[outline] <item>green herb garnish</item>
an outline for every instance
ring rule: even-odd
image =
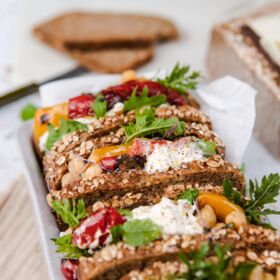
[[[22,121],[26,121],[34,118],[35,113],[37,109],[38,108],[34,105],[30,103],[26,105],[21,109],[20,113],[20,117]]]
[[[56,253],[62,253],[64,254],[66,258],[77,259],[81,257],[82,256],[87,256],[87,254],[86,250],[79,249],[79,248],[72,243],[72,234],[68,234],[70,235],[66,235],[59,238],[55,238],[51,239],[55,244],[57,247]]]
[[[268,215],[273,214],[280,214],[280,211],[277,211],[265,208],[266,204],[268,204],[276,202],[276,198],[279,193],[280,189],[280,178],[279,174],[271,174],[262,178],[261,185],[256,181],[249,180],[249,198],[244,199],[239,191],[234,189],[231,182],[227,180],[224,181],[223,186],[223,194],[230,200],[243,208],[248,221],[252,224],[260,225],[269,228],[274,229],[269,222],[263,222],[264,218],[268,219]]]
[[[199,193],[199,190],[197,189],[190,189],[188,190],[187,190],[177,198],[180,199],[184,199],[188,200],[188,202],[192,205],[196,199]]]
[[[116,226],[111,229],[112,236],[113,242],[114,243],[118,242],[121,238],[127,244],[131,245],[132,246],[139,246],[148,244],[154,240],[159,238],[161,235],[161,231],[160,227],[148,219],[144,220],[139,220],[135,219],[135,220],[128,221],[121,225]]]
[[[117,212],[123,216],[130,217],[132,216],[132,211],[129,209],[120,208],[116,210],[119,211]]]
[[[72,120],[67,120],[61,119],[60,125],[58,128],[54,128],[51,124],[48,124],[48,136],[46,142],[46,146],[47,150],[50,150],[54,144],[56,142],[61,139],[62,139],[63,136],[69,133],[73,132],[77,130],[86,131],[88,128],[88,126],[79,122]]]
[[[162,119],[164,118],[155,118],[155,112],[153,108],[142,108],[144,109],[136,112],[136,122],[128,125],[124,127],[125,132],[126,136],[126,142],[130,142],[133,139],[137,137],[142,137],[155,134],[158,134],[162,136],[166,136],[170,137],[170,130],[172,130],[172,136],[178,136],[183,135],[185,130],[185,126],[184,122],[180,121],[176,118]]]
[[[230,246],[226,245],[223,246],[219,244],[212,246],[208,244],[204,244],[196,251],[188,254],[180,253],[178,258],[188,267],[188,271],[179,275],[176,279],[199,280],[225,280],[229,279],[242,280],[247,278],[252,270],[256,265],[252,263],[244,263],[238,266],[232,271],[230,268],[232,264],[232,257],[228,253],[230,249]],[[215,257],[216,261],[214,263],[209,257]]]
[[[198,84],[198,80],[201,76],[200,72],[196,71],[189,73],[190,71],[190,66],[181,66],[178,62],[173,69],[170,74],[163,79],[157,78],[157,82],[165,86],[166,87],[171,88],[183,94],[187,92],[188,89],[196,89],[196,88]]]
[[[216,145],[215,143],[211,141],[208,141],[202,140],[201,139],[197,141],[196,144],[199,149],[203,151],[203,155],[206,156],[212,156],[216,154]]]
[[[85,218],[87,215],[86,216],[85,204],[83,199],[79,199],[77,203],[73,199],[71,204],[68,199],[63,199],[65,200],[61,201],[56,200],[52,201],[52,208],[58,215],[62,220],[63,222],[67,224],[71,227],[77,227],[79,224],[81,219]]]
[[[95,98],[93,104],[92,103],[92,108],[95,113],[95,115],[97,118],[104,117],[107,111],[107,102],[102,94],[98,94]]]
[[[148,89],[146,86],[142,91],[142,92],[138,97],[136,93],[137,91],[137,86],[133,91],[129,99],[128,100],[124,102],[124,112],[141,108],[145,106],[156,107],[164,103],[166,103],[166,96],[164,95],[160,95],[148,97]]]

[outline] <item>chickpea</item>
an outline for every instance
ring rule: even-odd
[[[254,267],[249,276],[248,280],[264,280],[263,274],[263,270],[262,266],[258,265],[255,267]]]
[[[122,74],[122,82],[124,82],[124,83],[129,81],[134,80],[138,77],[136,77],[136,72],[133,70],[126,70],[128,71],[124,71]]]
[[[277,266],[276,271],[276,273],[275,280],[280,280],[280,266]]]
[[[202,224],[204,222],[209,227],[214,227],[216,225],[217,221],[217,219],[215,213],[213,209],[210,205],[206,204],[200,211],[200,213],[202,221],[201,220]]]
[[[231,213],[226,216],[225,220],[226,224],[231,223],[238,229],[241,225],[243,225],[247,224],[247,222],[245,214],[241,212],[233,211]]]
[[[74,175],[74,174],[77,175],[81,172],[85,165],[84,161],[80,158],[76,156],[76,157],[73,158],[68,164],[68,169],[70,173]]]
[[[87,170],[83,173],[82,174],[82,178],[87,179],[87,178],[91,178],[95,176],[100,175],[102,172],[102,170],[100,166],[96,164],[94,165],[93,165],[86,169]]]
[[[266,280],[275,280],[275,277],[270,273],[264,272],[263,275],[263,279]]]
[[[63,187],[69,184],[73,181],[75,177],[74,175],[70,173],[66,173],[62,178],[61,183],[62,187]]]

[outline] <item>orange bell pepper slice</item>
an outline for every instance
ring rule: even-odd
[[[203,208],[206,204],[210,205],[213,209],[218,219],[219,220],[224,222],[227,215],[234,211],[240,212],[244,213],[243,209],[239,206],[235,204],[230,201],[224,196],[220,194],[204,192],[200,192],[198,196],[198,203],[200,208]]]
[[[131,147],[131,144],[123,144],[119,145],[111,146],[100,148],[93,150],[89,158],[89,159],[97,164],[101,161],[102,158],[109,157],[122,156],[120,155],[128,154],[129,151]]]
[[[35,143],[38,143],[40,138],[47,130],[47,124],[51,124],[55,127],[59,126],[61,119],[68,119],[68,103],[63,103],[50,107],[40,108],[36,110],[34,119],[33,136]]]

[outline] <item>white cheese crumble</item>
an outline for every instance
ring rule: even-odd
[[[200,225],[196,216],[194,216],[195,206],[189,204],[187,200],[183,200],[173,201],[165,197],[163,197],[160,203],[156,204],[152,206],[143,206],[136,208],[132,211],[132,219],[138,219],[140,220],[149,219],[156,224],[162,228],[162,234],[196,234],[203,233],[203,227]]]
[[[115,113],[119,113],[122,112],[124,107],[124,103],[120,102],[117,102],[113,107],[113,108],[106,113],[106,116],[114,116],[117,114]]]
[[[196,143],[183,141],[179,141],[175,144],[171,143],[165,145],[155,144],[154,150],[151,154],[147,156],[147,161],[145,165],[145,171],[150,174],[157,172],[165,172],[170,168],[175,169],[179,169],[182,163],[190,162],[195,160],[199,160],[203,159],[203,152],[197,147]]]
[[[48,131],[46,131],[39,139],[39,148],[41,152],[45,152],[47,150],[46,147],[46,143],[48,136]]]

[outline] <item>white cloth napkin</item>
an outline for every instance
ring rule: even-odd
[[[224,142],[226,146],[226,151],[227,159],[235,163],[240,164],[245,150],[251,137],[255,118],[255,100],[256,90],[244,83],[232,77],[224,77],[209,84],[199,87],[195,94],[199,100],[202,111],[209,115],[212,121],[214,129]],[[40,88],[40,93],[42,106],[51,106],[66,101],[70,98],[86,92],[98,93],[102,89],[108,86],[121,83],[121,75],[104,75],[100,76],[94,75],[89,76],[69,79],[48,83]],[[148,73],[141,76],[152,77],[156,73]]]

